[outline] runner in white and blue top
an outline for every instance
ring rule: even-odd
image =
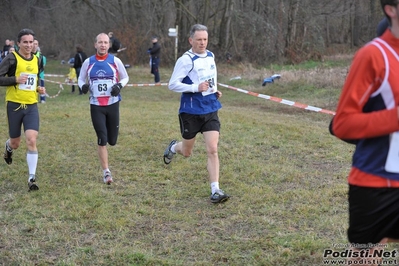
[[[179,111],[179,118],[181,133],[183,139],[180,143],[173,139],[164,152],[164,160],[165,164],[169,164],[176,152],[186,157],[191,156],[197,134],[202,133],[204,137],[207,153],[207,166],[211,188],[211,195],[210,199],[212,203],[219,203],[227,201],[230,196],[223,192],[219,187],[219,169],[218,146],[220,127],[220,123],[218,115],[218,110],[222,107],[218,99],[223,95],[217,88],[217,70],[214,58],[214,54],[206,49],[208,42],[208,34],[207,27],[203,25],[197,24],[191,27],[189,41],[192,48],[181,56],[177,61],[171,78],[169,82],[169,89],[178,93],[182,93]]]
[[[222,107],[218,99],[217,86],[217,71],[213,53],[207,50],[202,54],[196,54],[191,48],[177,60],[169,85],[170,90],[182,93],[179,113],[184,113],[200,115],[217,111]],[[199,92],[201,83],[205,83],[206,91]]]
[[[101,166],[103,170],[103,182],[110,185],[113,181],[112,176],[108,164],[108,160],[107,143],[112,146],[116,144],[119,131],[119,103],[121,100],[120,90],[128,83],[129,79],[127,72],[121,60],[113,55],[108,54],[110,43],[108,35],[104,33],[100,33],[96,38],[95,42],[96,54],[86,59],[82,65],[78,81],[78,84],[84,94],[90,91],[90,110],[92,122],[97,135],[98,153]]]

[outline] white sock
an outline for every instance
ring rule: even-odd
[[[176,153],[175,148],[176,144],[175,144],[171,146],[170,150],[174,153]]]
[[[9,138],[6,142],[6,147],[9,152],[12,152],[14,150],[10,147],[9,142],[10,144],[10,140]]]
[[[35,175],[36,170],[37,166],[38,158],[38,151],[28,151],[27,154],[26,158],[29,170],[29,174],[31,175]]]
[[[219,191],[219,182],[212,182],[211,185],[211,193],[214,194],[218,189]]]

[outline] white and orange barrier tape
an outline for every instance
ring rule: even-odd
[[[309,105],[280,98],[250,91],[234,87],[226,84],[218,83],[218,85],[232,90],[247,94],[253,96],[283,104],[303,109],[311,111],[323,113],[331,115],[335,115],[336,112]],[[128,84],[125,86],[134,87],[147,87],[164,86],[168,86],[168,83],[149,83],[145,84]],[[61,88],[55,96],[50,96],[50,98],[57,97],[63,89],[62,85],[77,85],[76,83],[58,82],[44,79],[47,82],[59,84]],[[68,75],[45,74],[45,76],[54,77],[67,77]]]
[[[62,87],[62,83],[49,80],[45,79],[43,80],[47,82],[59,84],[60,89],[59,90],[55,95],[50,95],[46,94],[46,97],[51,98],[56,98],[60,94],[63,89],[64,91],[63,85]]]
[[[248,94],[257,97],[287,105],[311,111],[323,113],[333,115],[335,115],[335,112],[333,111],[328,110],[308,105],[296,102],[291,101],[276,97],[262,94],[249,91],[234,87],[229,85],[218,83],[218,85],[240,92]]]
[[[136,87],[144,87],[151,86],[149,87],[156,86],[168,86],[168,83],[151,83],[147,84],[128,84],[125,86]]]

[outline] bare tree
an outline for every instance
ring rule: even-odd
[[[225,60],[225,53],[233,54],[233,61],[243,61],[259,64],[265,64],[269,62],[297,62],[310,59],[320,59],[321,55],[335,52],[339,52],[359,47],[375,36],[375,31],[378,21],[384,16],[375,0],[332,0],[326,1],[312,0],[175,0],[30,0],[2,0],[2,6],[7,6],[7,12],[2,12],[2,21],[0,31],[2,39],[14,39],[21,28],[32,28],[40,41],[42,50],[47,56],[62,59],[66,59],[74,53],[74,47],[76,43],[82,44],[88,53],[93,52],[94,37],[99,33],[113,31],[128,49],[120,55],[127,63],[142,64],[149,62],[147,51],[152,34],[158,36],[163,49],[163,64],[174,64],[174,39],[167,35],[169,29],[179,25],[179,55],[190,47],[187,41],[190,26],[196,23],[206,24],[209,29],[209,48],[217,53],[217,60]]]

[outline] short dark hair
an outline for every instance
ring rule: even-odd
[[[397,0],[380,0],[381,6],[384,7],[386,5],[394,5],[398,4]]]
[[[83,46],[81,44],[77,44],[76,47],[76,51],[79,52],[83,52]]]
[[[35,35],[33,31],[34,30],[28,29],[22,29],[18,34],[17,38],[17,42],[20,42],[21,41],[21,37],[27,35],[32,35],[34,37]]]
[[[389,22],[391,22],[391,18],[387,15],[384,9],[385,6],[387,5],[396,6],[398,4],[398,0],[380,0],[381,6],[384,13],[387,18],[388,18]]]

